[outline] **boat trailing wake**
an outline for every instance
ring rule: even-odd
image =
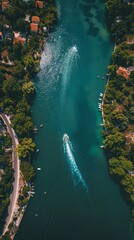
[[[85,189],[87,193],[88,191],[88,189],[86,184],[79,169],[77,165],[72,151],[74,151],[72,145],[72,143],[71,143],[67,134],[64,134],[63,139],[63,143],[64,153],[66,157],[67,162],[71,171],[72,177],[73,177],[73,181],[75,186],[80,185],[84,188],[84,191]]]

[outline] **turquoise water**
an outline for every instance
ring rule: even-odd
[[[31,199],[21,224],[20,229],[15,238],[17,240],[97,240],[130,240],[130,211],[123,198],[117,185],[113,182],[108,173],[106,160],[100,145],[102,145],[101,130],[99,125],[102,121],[101,115],[98,111],[98,103],[99,93],[104,91],[106,82],[100,77],[105,76],[107,66],[109,62],[113,46],[109,39],[109,36],[104,24],[104,5],[103,1],[94,1],[89,8],[91,1],[69,0],[64,2],[60,0],[57,2],[59,14],[59,21],[55,30],[50,36],[43,53],[40,65],[40,71],[35,83],[37,92],[36,100],[32,109],[33,118],[36,126],[44,124],[43,128],[40,128],[36,136],[36,142],[37,146],[40,150],[34,159],[34,164],[35,168],[40,167],[42,171],[36,171],[35,190],[35,195]],[[69,137],[69,144],[63,141],[63,136],[66,132]],[[94,29],[89,22],[89,14],[92,14],[92,21],[96,24]]]

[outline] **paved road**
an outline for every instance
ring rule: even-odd
[[[131,66],[127,68],[130,72],[134,71],[134,66]]]
[[[9,224],[12,222],[13,218],[13,214],[16,206],[19,193],[19,186],[20,168],[20,161],[16,154],[15,150],[18,143],[18,141],[15,135],[15,133],[13,129],[12,129],[10,125],[10,121],[6,115],[2,113],[0,113],[1,116],[4,121],[7,127],[7,129],[12,139],[13,150],[12,153],[12,159],[13,163],[14,175],[13,189],[12,193],[10,197],[10,204],[8,210],[8,216],[6,220],[6,222],[4,228],[3,235],[5,234],[8,229]]]

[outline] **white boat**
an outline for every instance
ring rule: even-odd
[[[29,193],[34,194],[36,193],[32,191]]]
[[[41,169],[42,168],[38,168],[36,169],[40,171]]]
[[[44,192],[44,194],[47,194],[47,192]]]
[[[101,124],[100,125],[100,126],[104,126],[104,123],[103,123]]]
[[[36,152],[39,152],[39,149],[37,149]]]
[[[103,93],[100,93],[100,97],[104,96],[103,95]]]
[[[43,127],[43,124],[40,124],[40,127]]]
[[[100,148],[104,148],[103,144],[101,147],[100,145]]]
[[[37,130],[39,129],[35,126],[33,130],[35,132],[39,131]]]
[[[67,134],[65,133],[63,136],[63,142],[64,140],[67,144],[69,139],[69,138]]]

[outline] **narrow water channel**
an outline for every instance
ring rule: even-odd
[[[104,91],[105,88],[106,78],[101,78],[106,76],[106,69],[109,62],[113,46],[110,41],[109,36],[104,23],[104,1],[100,0],[96,1],[84,0],[68,0],[66,1],[58,0],[57,3],[59,15],[59,20],[55,30],[50,36],[42,55],[40,66],[40,71],[35,82],[37,93],[36,99],[32,109],[33,118],[36,126],[44,125],[38,132],[36,136],[36,142],[37,146],[40,150],[34,160],[34,166],[36,170],[39,166],[42,171],[36,171],[35,190],[35,194],[30,202],[23,219],[18,233],[14,239],[19,240],[105,240],[130,240],[130,211],[121,194],[119,188],[112,180],[108,173],[106,160],[100,145],[102,145],[101,128],[99,125],[102,121],[101,115],[98,109],[98,103],[99,93]],[[62,138],[65,133],[68,135],[69,139]],[[90,24],[90,19],[94,24]]]

